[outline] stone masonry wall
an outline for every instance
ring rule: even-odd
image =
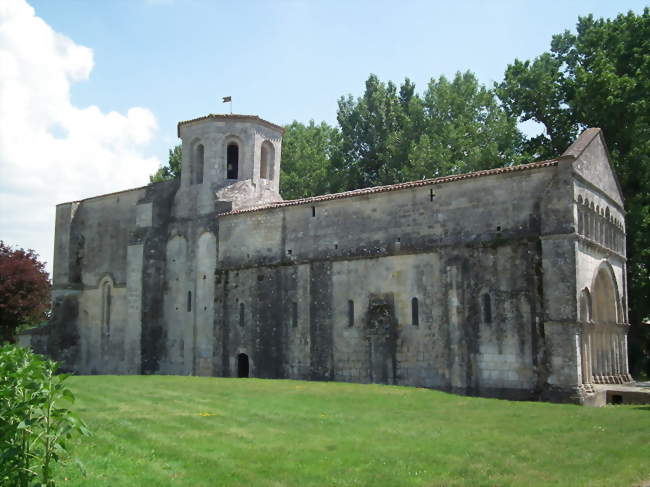
[[[242,352],[250,356],[252,374],[259,377],[282,377],[408,384],[478,394],[531,399],[538,394],[548,373],[544,356],[541,284],[540,208],[545,188],[555,175],[555,167],[524,172],[282,208],[220,216],[216,322],[222,322],[224,336],[220,350],[223,375],[236,375],[236,356]]]

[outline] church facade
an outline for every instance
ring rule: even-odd
[[[279,193],[282,128],[252,115],[211,115],[177,124],[183,151],[181,179],[57,205],[53,283],[54,314],[48,326],[22,335],[21,341],[64,362],[66,369],[82,374],[169,374],[327,380],[421,386],[480,396],[582,402],[593,393],[593,384],[630,382],[627,360],[627,321],[624,203],[600,129],[587,129],[560,157],[541,162],[284,202]]]

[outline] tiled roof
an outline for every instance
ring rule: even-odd
[[[189,120],[177,122],[177,134],[180,138],[180,126],[188,124],[195,122],[211,119],[212,120],[232,120],[253,121],[269,127],[278,130],[283,134],[285,129],[281,126],[280,126],[267,121],[255,115],[229,114],[211,114],[204,116]]]
[[[398,190],[446,183],[487,176],[511,173],[547,167],[557,166],[559,160],[566,159],[574,160],[572,156],[563,156],[558,158],[539,162],[485,170],[469,173],[415,181],[367,188],[338,193],[272,203],[255,207],[231,211],[221,215],[232,215],[285,207],[301,205],[319,202],[353,197],[357,196]]]

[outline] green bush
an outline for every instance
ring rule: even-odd
[[[60,405],[63,400],[73,403],[74,397],[65,384],[67,374],[56,374],[58,364],[26,349],[11,345],[0,347],[0,485],[23,487],[34,486],[50,487],[55,485],[53,478],[53,468],[57,462],[65,458],[68,452],[68,440],[76,433],[88,436],[89,433],[84,422],[68,409]]]

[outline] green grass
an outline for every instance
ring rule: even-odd
[[[650,406],[616,406],[597,409],[568,405],[507,401],[462,397],[424,389],[402,387],[293,381],[162,376],[93,376],[68,379],[78,399],[74,406],[95,433],[93,437],[76,440],[72,450],[88,471],[85,478],[73,462],[58,471],[58,481],[64,486],[384,486],[634,486],[650,481]]]

